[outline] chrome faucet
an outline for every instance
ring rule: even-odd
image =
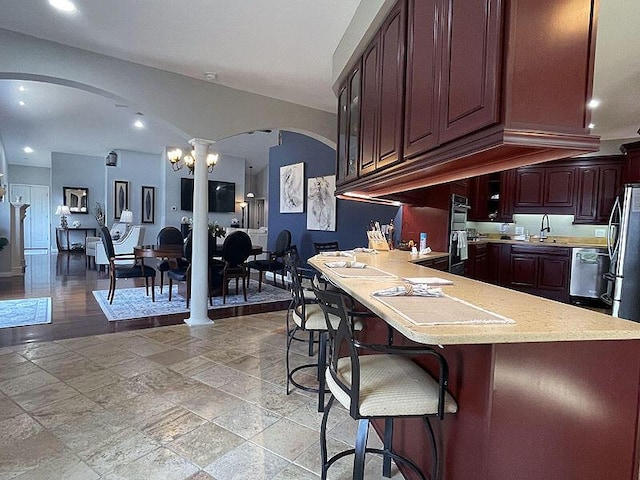
[[[540,235],[540,242],[543,242],[547,237],[548,239],[548,233],[551,231],[550,226],[548,214],[544,214],[542,218],[541,224]],[[546,220],[546,228],[545,225],[545,218]]]

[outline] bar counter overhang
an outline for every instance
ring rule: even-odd
[[[446,416],[437,433],[442,448],[443,480],[502,480],[579,479],[638,480],[638,425],[640,374],[640,324],[414,265],[407,252],[393,251],[376,255],[358,254],[357,260],[394,274],[398,278],[383,281],[341,277],[324,265],[326,258],[315,256],[308,261],[335,284],[351,295],[403,335],[396,335],[396,343],[441,345],[450,370],[449,389],[459,405],[458,414]],[[516,321],[515,325],[466,325],[418,326],[371,296],[370,291],[398,284],[401,278],[433,276],[453,280],[455,285],[442,287],[445,293]],[[393,447],[407,454],[427,471],[430,460],[426,435],[421,420],[404,419],[396,422]],[[365,325],[366,340],[385,341],[387,330],[383,322],[372,320]],[[426,369],[430,368],[427,359],[417,359]],[[425,317],[428,317],[428,299],[425,299]]]

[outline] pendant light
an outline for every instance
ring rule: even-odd
[[[249,190],[247,194],[246,193],[246,198],[247,198],[251,199],[255,197],[251,187],[252,187],[252,166],[249,166]]]

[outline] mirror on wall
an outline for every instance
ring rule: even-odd
[[[78,187],[63,187],[63,201],[65,206],[68,206],[71,213],[88,213],[88,188]]]

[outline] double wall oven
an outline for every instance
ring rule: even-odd
[[[464,264],[467,258],[467,217],[470,206],[467,198],[453,193],[451,201],[450,219],[449,240],[449,252],[450,256],[449,267],[449,271],[455,274],[464,275]]]

